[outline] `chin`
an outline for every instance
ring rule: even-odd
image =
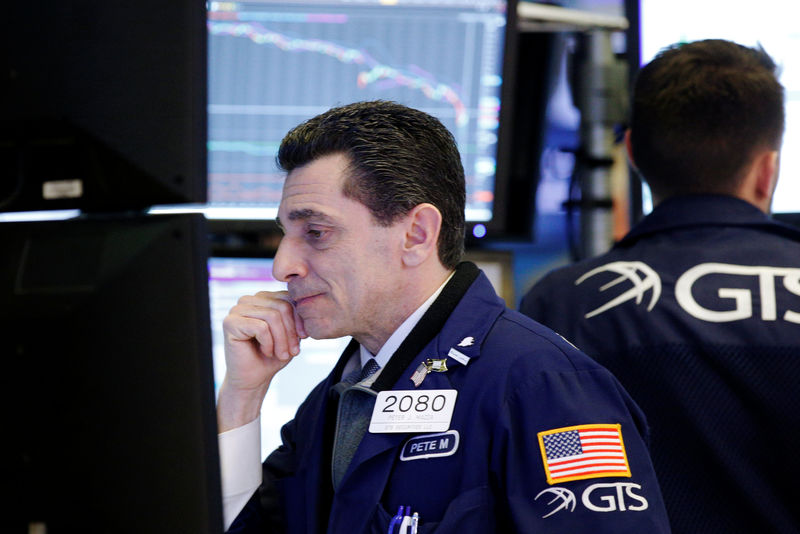
[[[333,339],[345,336],[349,334],[343,333],[332,325],[312,320],[304,320],[304,327],[309,337],[316,339]]]

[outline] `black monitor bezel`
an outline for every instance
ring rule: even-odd
[[[106,216],[57,221],[0,224],[0,303],[0,315],[4,364],[2,393],[6,422],[12,431],[5,437],[6,452],[0,460],[0,492],[11,500],[0,521],[0,531],[28,532],[29,525],[42,524],[51,532],[118,532],[123,533],[187,531],[210,534],[222,533],[222,509],[209,318],[206,224],[201,214],[161,216]]]

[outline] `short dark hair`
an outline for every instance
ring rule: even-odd
[[[766,149],[780,150],[785,123],[784,90],[777,77],[777,66],[762,47],[750,48],[725,40],[711,39],[675,45],[665,48],[638,73],[633,91],[631,113],[631,140],[633,160],[640,173],[656,195],[665,198],[676,195],[702,193],[730,194],[739,186],[755,151]]]
[[[464,252],[466,195],[464,170],[454,138],[439,120],[425,113],[394,102],[380,100],[355,103],[333,108],[295,127],[282,139],[277,158],[279,167],[287,172],[327,155],[345,154],[351,163],[342,193],[365,205],[379,224],[391,225],[419,204],[430,203],[440,210],[443,220],[438,245],[438,256],[444,267],[453,268],[460,262]]]

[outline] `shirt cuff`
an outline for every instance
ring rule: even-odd
[[[262,482],[260,416],[253,421],[218,435],[221,477],[224,525],[226,531]]]

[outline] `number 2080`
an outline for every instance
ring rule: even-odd
[[[437,412],[443,410],[446,404],[446,397],[440,394],[435,396],[431,399],[428,395],[419,395],[416,399],[416,403],[413,396],[409,395],[400,396],[390,395],[386,398],[386,404],[381,412],[390,413],[397,411],[404,413],[413,410],[419,412],[424,412],[430,410]]]

